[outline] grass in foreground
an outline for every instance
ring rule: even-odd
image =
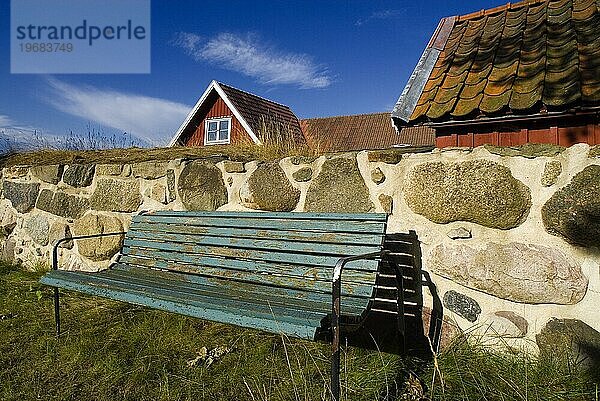
[[[189,318],[68,292],[61,296],[64,333],[58,340],[54,336],[52,289],[38,284],[40,274],[24,272],[13,266],[0,264],[0,399],[7,400],[328,400],[329,346]],[[440,357],[436,379],[431,387],[433,371],[429,366],[423,370],[422,381],[430,386],[429,398],[442,400],[597,400],[597,386],[585,375],[575,370],[567,371],[558,364],[542,364],[523,356],[509,356],[461,343]],[[425,400],[420,382],[411,376],[400,357],[352,348],[346,352],[343,362],[344,400]],[[204,350],[218,354],[210,364],[202,357]],[[445,385],[440,384],[440,372]]]

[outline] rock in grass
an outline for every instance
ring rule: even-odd
[[[600,371],[600,332],[591,327],[587,324],[577,319],[558,319],[554,318],[548,322],[544,328],[536,336],[536,342],[540,350],[540,354],[541,358],[547,358],[560,361],[569,362],[575,366],[580,365],[586,366],[592,372],[596,372]]]

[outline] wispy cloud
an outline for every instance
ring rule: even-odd
[[[285,52],[267,46],[261,42],[257,35],[248,34],[243,36],[230,33],[221,33],[214,37],[205,40],[196,34],[183,32],[178,35],[173,44],[183,49],[197,61],[213,63],[225,69],[241,73],[255,79],[264,84],[278,85],[283,84],[297,85],[301,88],[325,88],[332,84],[332,79],[325,68],[314,63],[313,59],[305,54]]]
[[[13,123],[12,120],[7,116],[5,115],[0,115],[0,128],[9,127],[14,124]]]
[[[49,79],[48,81],[52,94],[46,99],[52,106],[61,111],[96,123],[128,133],[153,145],[165,145],[189,112],[191,106],[158,98],[139,95],[107,89],[101,89],[91,86],[75,86],[56,79]]]
[[[398,18],[404,14],[406,10],[404,9],[389,9],[387,10],[381,10],[372,12],[370,15],[364,18],[357,20],[355,23],[356,26],[361,26],[368,23],[373,21],[380,20],[394,19]]]

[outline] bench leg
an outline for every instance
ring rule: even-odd
[[[340,397],[340,326],[339,318],[341,310],[340,310],[341,282],[338,280],[333,283],[333,297],[332,318],[332,322],[331,326],[333,331],[332,348],[331,377],[331,389],[333,401],[339,401]]]
[[[59,288],[55,286],[54,291],[54,300],[55,316],[56,334],[57,338],[60,334],[60,320],[59,299]]]

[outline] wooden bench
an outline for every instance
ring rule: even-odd
[[[419,243],[414,233],[386,235],[387,216],[383,214],[347,214],[228,212],[188,212],[158,211],[134,216],[127,233],[114,233],[68,238],[64,240],[82,240],[107,235],[126,234],[120,255],[108,270],[93,273],[59,270],[57,260],[59,242],[54,245],[53,270],[42,277],[41,282],[55,287],[56,332],[60,334],[59,296],[58,287],[209,320],[268,331],[311,340],[329,341],[333,343],[332,374],[332,396],[339,400],[339,365],[341,340],[353,345],[389,349],[404,355],[416,350],[436,350],[439,342],[441,323],[441,304],[431,280],[424,279],[433,295],[433,310],[428,339],[423,333],[422,310],[422,277]],[[388,342],[391,338],[391,348],[373,342]]]

